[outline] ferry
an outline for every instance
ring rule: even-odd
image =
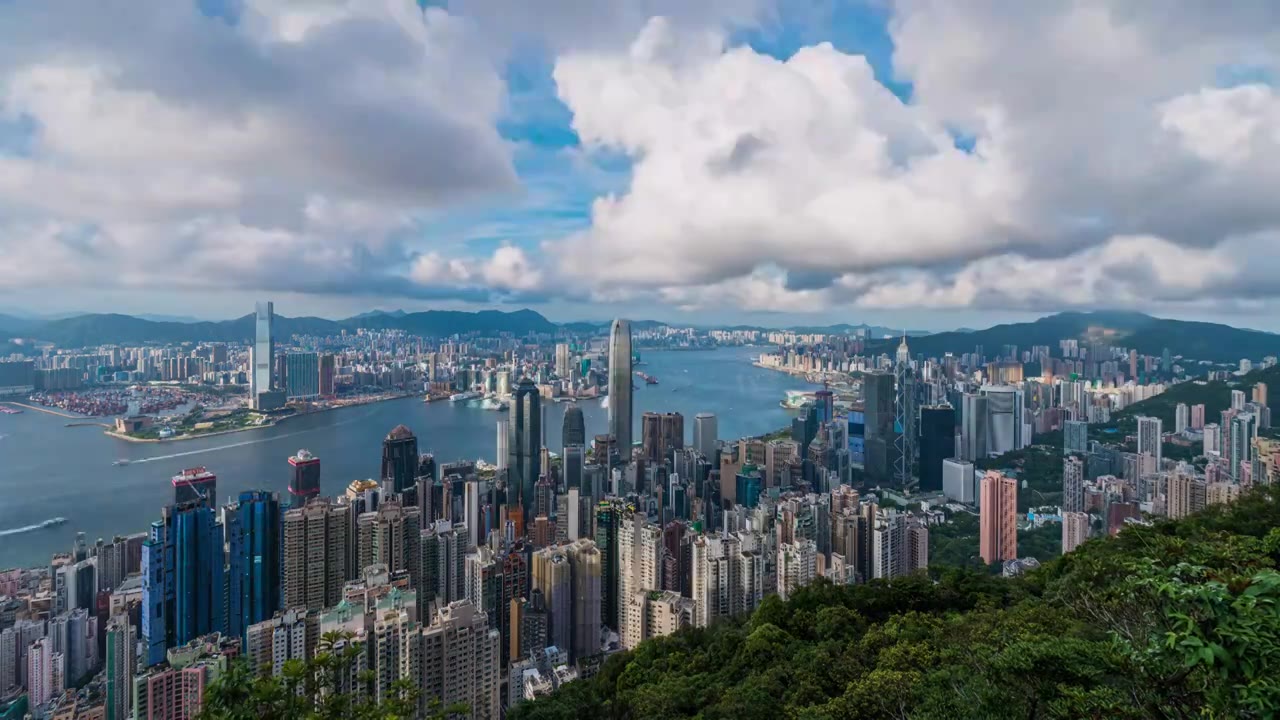
[[[56,517],[43,521],[40,525],[41,528],[46,528],[58,526],[66,523],[67,519],[64,517]]]
[[[448,398],[452,402],[458,402],[476,399],[482,397],[481,393],[473,391],[466,391],[468,392],[455,393]]]
[[[119,459],[113,462],[113,466],[124,466],[129,465],[130,461],[129,459]]]

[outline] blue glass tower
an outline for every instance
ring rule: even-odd
[[[236,504],[228,506],[224,517],[228,547],[228,633],[245,639],[248,626],[271,618],[280,607],[281,557],[282,547],[281,527],[283,511],[278,494],[261,491],[242,492]]]
[[[224,602],[225,562],[223,548],[222,526],[216,519],[213,509],[197,501],[165,507],[161,519],[151,525],[149,539],[144,543],[142,561],[144,606],[142,620],[147,666],[164,662],[166,651],[209,633],[225,631]]]

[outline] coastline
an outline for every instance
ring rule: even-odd
[[[3,403],[21,408],[53,415],[74,420],[88,420],[94,416],[87,416],[68,413],[60,410],[41,406],[22,403],[10,400],[7,400]]]
[[[360,402],[354,402],[339,406],[326,407],[304,412],[297,412],[280,417],[271,422],[251,426],[194,434],[186,434],[178,436],[165,438],[143,438],[135,437],[109,429],[104,430],[104,434],[117,439],[135,443],[166,443],[205,438],[263,429],[277,426],[293,418],[302,417],[339,410],[401,399],[417,397],[417,393],[407,393],[399,395],[380,397]]]

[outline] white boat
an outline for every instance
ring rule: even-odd
[[[113,465],[116,466],[124,466],[130,463],[130,459],[119,459],[115,461],[114,460]]]
[[[466,391],[468,392],[455,393],[448,398],[452,402],[466,401],[476,399],[482,397],[481,393],[473,391]]]

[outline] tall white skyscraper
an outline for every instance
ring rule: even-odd
[[[508,459],[509,447],[508,443],[509,427],[509,421],[505,418],[498,418],[497,423],[496,441],[497,447],[496,462],[498,471],[505,470],[508,466]]]
[[[274,361],[274,317],[273,302],[257,302],[255,309],[255,339],[251,354],[251,363],[250,386],[251,402],[256,408],[259,394],[272,390],[272,365]]]
[[[701,455],[709,460],[713,460],[718,440],[718,424],[717,417],[711,413],[699,413],[694,417],[693,434],[693,448]]]
[[[632,341],[629,321],[616,318],[612,323],[609,343],[608,400],[608,433],[614,437],[619,456],[624,462],[630,460],[633,443],[633,413],[632,400],[633,366]]]
[[[1160,418],[1145,416],[1139,416],[1137,420],[1138,432],[1137,453],[1141,455],[1145,454],[1154,458],[1155,470],[1159,471],[1162,458],[1162,422]]]
[[[624,519],[618,534],[618,556],[619,562],[618,593],[620,612],[618,631],[625,649],[633,648],[643,640],[643,605],[635,609],[629,601],[636,593],[660,589],[663,547],[661,527],[647,522],[644,515],[638,513]]]
[[[1188,406],[1184,403],[1177,403],[1175,410],[1175,433],[1181,433],[1188,428],[1190,421],[1190,411]]]

